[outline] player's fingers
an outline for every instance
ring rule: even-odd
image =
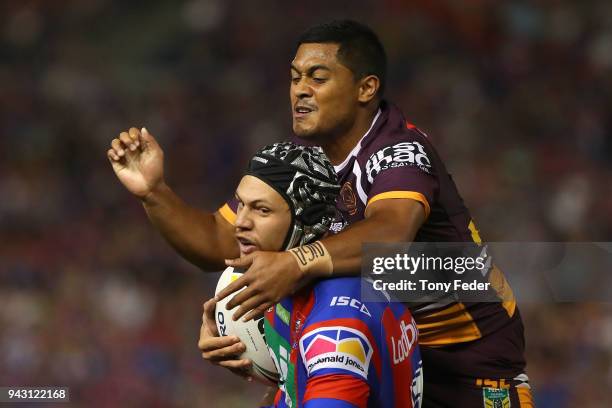
[[[266,302],[247,313],[243,319],[244,322],[261,317],[273,304],[272,302]]]
[[[250,277],[247,274],[243,275],[227,286],[216,295],[214,299],[218,301],[228,296],[247,285],[250,281]],[[228,306],[225,306],[228,310],[232,308]]]
[[[209,301],[204,304],[202,317],[203,327],[206,326],[209,332],[214,336],[219,336],[218,328],[217,327],[215,317],[215,307],[216,303],[213,298],[213,302]]]
[[[129,129],[128,133],[131,140],[133,146],[135,146],[134,149],[130,148],[131,150],[135,150],[139,147],[140,143],[140,131],[136,128],[133,127]]]
[[[234,296],[228,303],[226,307],[227,310],[231,310],[235,307],[243,304],[247,300],[259,294],[259,290],[256,283],[250,283],[244,290]]]
[[[252,363],[250,359],[242,359],[240,360],[230,360],[220,361],[218,365],[219,365],[226,368],[235,369],[247,370],[252,367]]]
[[[215,307],[217,302],[215,298],[211,298],[203,304],[203,310],[205,315],[214,317]]]
[[[159,148],[159,146],[156,140],[149,132],[145,127],[142,127],[140,135],[141,135],[142,149],[153,147],[154,148]]]
[[[221,348],[209,351],[203,351],[202,355],[204,359],[217,361],[226,360],[233,360],[237,359],[240,355],[246,351],[246,346],[241,342],[235,344],[231,346]]]
[[[114,161],[119,161],[120,159],[120,157],[115,153],[114,149],[109,149],[107,152],[107,156],[111,162],[111,163]]]
[[[124,147],[122,145],[121,141],[117,138],[116,138],[111,141],[111,148],[115,151],[116,155],[120,157],[124,157],[125,155]]]
[[[121,132],[119,136],[119,141],[120,139],[123,148],[130,151],[134,151],[135,147],[132,140],[127,132]]]
[[[210,339],[215,339],[220,338],[216,325],[216,322],[213,321],[211,325],[204,315],[200,330],[200,336],[198,341],[198,345],[203,344],[206,348],[206,342]]]
[[[225,348],[234,346],[240,343],[240,339],[235,336],[211,336],[204,333],[200,338],[198,343],[198,347],[201,351],[206,352],[210,352]]]
[[[137,148],[133,140],[129,134],[128,132],[122,132],[119,137],[120,140],[122,144],[126,150],[126,152],[134,152]]]
[[[260,295],[254,295],[248,299],[243,302],[233,315],[233,320],[236,321],[242,317],[248,312],[260,306],[267,301]]]
[[[226,266],[230,266],[236,268],[241,268],[248,269],[252,263],[256,255],[256,251],[255,253],[244,256],[239,258],[231,259],[226,259],[225,262]]]

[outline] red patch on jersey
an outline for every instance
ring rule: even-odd
[[[306,359],[309,360],[314,357],[320,354],[329,353],[336,351],[336,343],[327,340],[323,338],[317,338],[313,343],[306,354]]]
[[[388,350],[391,355],[391,368],[393,373],[394,389],[398,392],[394,395],[395,407],[412,407],[411,385],[413,378],[413,370],[411,364],[411,356],[416,346],[418,337],[416,330],[411,314],[407,311],[401,316],[399,320],[395,318],[393,311],[387,307],[383,314],[383,325],[387,334],[385,338]],[[408,329],[414,326],[414,332]]]
[[[327,375],[316,376],[308,380],[303,402],[305,403],[309,400],[326,398],[339,400],[350,403],[359,408],[366,408],[370,390],[370,388],[365,381],[349,375],[331,374]]]

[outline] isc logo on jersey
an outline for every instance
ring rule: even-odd
[[[372,347],[368,339],[361,331],[347,327],[338,326],[334,327],[323,327],[304,334],[300,341],[300,351],[309,375],[321,369],[327,369],[348,371],[359,375],[367,380],[369,366],[373,351]]]
[[[370,157],[367,162],[365,170],[370,183],[373,183],[374,177],[381,172],[389,168],[408,166],[415,166],[428,173],[430,172],[431,164],[430,160],[425,151],[423,145],[415,141],[413,142],[404,142],[398,143],[392,146],[388,146],[381,149]]]
[[[357,299],[346,296],[339,296],[341,297],[334,296],[331,301],[330,304],[331,307],[338,306],[346,306],[351,307],[358,310],[362,313],[370,317],[371,315],[365,304]]]

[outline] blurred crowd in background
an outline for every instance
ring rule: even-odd
[[[409,120],[428,133],[450,170],[486,241],[612,241],[612,3],[608,1],[537,0],[532,1],[454,0],[314,1],[305,2],[197,0],[178,1],[30,0],[0,2],[0,385],[69,385],[74,406],[221,407],[255,406],[263,390],[201,360],[196,346],[203,302],[211,296],[218,274],[204,274],[178,257],[148,223],[140,203],[119,185],[105,156],[111,140],[123,129],[146,126],[165,149],[167,183],[192,205],[213,211],[230,197],[250,154],[264,144],[290,137],[289,68],[297,36],[305,27],[341,16],[367,22],[380,36],[389,54],[388,98],[402,108]],[[610,407],[612,380],[612,305],[603,303],[533,303],[520,305],[526,326],[528,371],[539,408]]]

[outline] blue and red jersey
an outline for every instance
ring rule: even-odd
[[[379,302],[361,302],[361,279],[352,277],[322,280],[289,298],[284,299],[266,313],[265,328],[266,341],[281,377],[274,407],[336,408],[373,407],[420,407],[422,388],[422,366],[416,325],[409,311],[402,303],[390,301],[383,292],[374,293]],[[365,290],[375,291],[369,285],[363,285]]]

